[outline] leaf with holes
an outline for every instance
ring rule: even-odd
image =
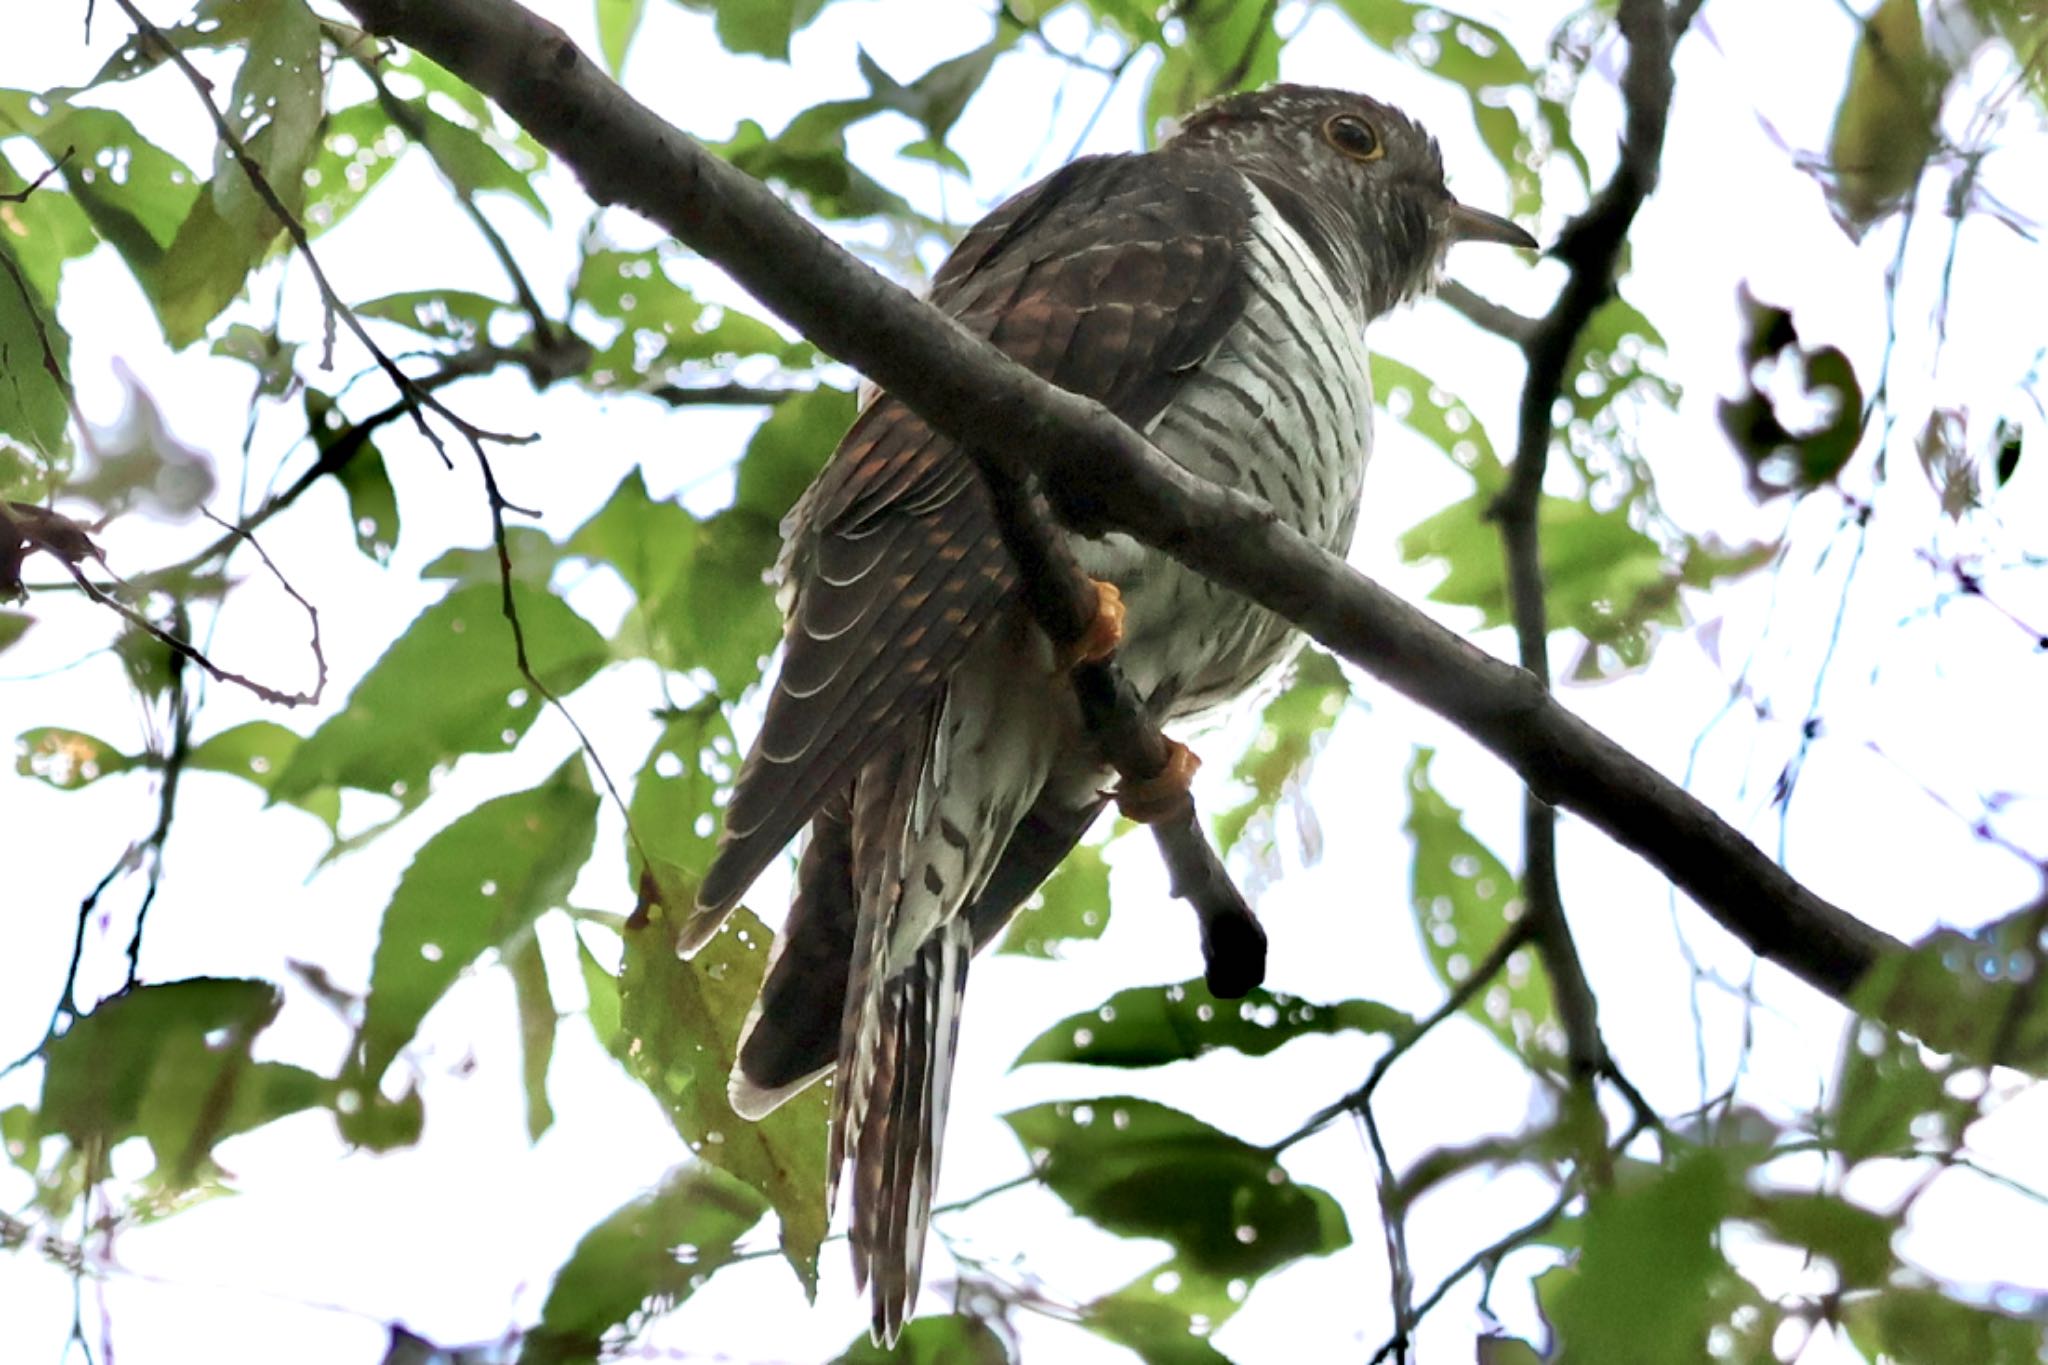
[[[1428,958],[1446,989],[1458,987],[1497,943],[1523,909],[1517,881],[1498,857],[1464,827],[1462,813],[1436,790],[1429,774],[1435,750],[1418,746],[1406,775],[1410,803],[1406,829],[1415,845],[1410,884],[1412,909]],[[1534,949],[1526,946],[1513,953],[1499,976],[1467,1005],[1467,1013],[1519,1055],[1553,1060],[1557,1051],[1555,1008],[1548,980],[1537,967]]]
[[[501,752],[516,743],[538,713],[542,701],[517,669],[512,633],[501,611],[501,590],[494,582],[458,588],[414,620],[357,685],[343,709],[304,740],[271,788],[273,799],[289,801],[322,787],[351,787],[390,795],[409,808],[425,798],[433,771],[469,752]],[[607,660],[607,649],[595,629],[554,596],[516,583],[512,592],[533,674],[559,696],[575,690]]]
[[[187,758],[188,769],[234,776],[270,793],[276,776],[283,771],[303,739],[298,733],[273,721],[250,721],[220,732],[193,746]],[[330,786],[297,795],[289,801],[333,829],[338,825],[340,810],[339,792]]]
[[[34,778],[60,790],[76,790],[102,778],[149,765],[151,760],[146,756],[125,754],[104,741],[82,732],[54,727],[40,727],[23,732],[17,739],[16,773],[21,776]]]
[[[1385,410],[1440,449],[1472,477],[1481,493],[1497,494],[1507,475],[1485,428],[1463,401],[1412,367],[1384,355],[1374,354],[1371,359],[1372,390]]]
[[[530,937],[537,917],[562,903],[593,847],[597,802],[578,753],[538,787],[485,801],[427,840],[401,878],[383,918],[358,1039],[363,1071],[373,1087],[428,1013],[459,977],[488,952],[511,955]]]
[[[68,464],[70,408],[64,386],[69,376],[70,341],[51,308],[23,278],[16,277],[15,253],[0,235],[0,355],[10,358],[0,369],[0,438],[11,437],[12,441],[0,442],[0,454],[17,442],[28,454],[15,477],[0,467],[0,488],[23,502],[43,491],[37,487]]]
[[[1121,1288],[1082,1307],[1081,1323],[1104,1339],[1126,1347],[1149,1365],[1229,1365],[1228,1359],[1210,1345],[1206,1338],[1237,1311],[1248,1287],[1244,1281],[1205,1273],[1177,1258],[1152,1268]]]
[[[1262,1057],[1298,1037],[1352,1030],[1403,1039],[1414,1030],[1412,1017],[1374,1001],[1350,1000],[1324,1006],[1259,988],[1240,999],[1217,1000],[1200,979],[1173,985],[1132,988],[1116,993],[1099,1008],[1071,1015],[1040,1034],[1012,1064],[1069,1063],[1121,1067],[1151,1067],[1195,1058],[1220,1048]]]
[[[626,926],[620,987],[620,1024],[611,1050],[654,1095],[692,1151],[765,1195],[780,1219],[782,1252],[810,1295],[816,1295],[818,1249],[827,1228],[823,1201],[828,1097],[824,1086],[809,1087],[757,1123],[735,1115],[726,1096],[740,1027],[757,994],[772,936],[746,908],[737,909],[710,943],[687,962],[676,955],[674,933],[695,888],[686,883],[678,887],[676,909],[654,900]]]
[[[769,1206],[752,1188],[712,1167],[693,1162],[672,1170],[657,1188],[628,1202],[586,1232],[554,1277],[538,1323],[526,1333],[519,1358],[521,1365],[560,1365],[618,1354],[615,1329],[629,1324],[643,1311],[665,1312],[690,1298],[716,1270],[731,1260],[737,1240],[759,1222]]]
[[[1842,1323],[1852,1344],[1868,1358],[1903,1365],[1942,1365],[1966,1361],[1973,1365],[2037,1365],[2048,1342],[2041,1323],[2048,1305],[2037,1291],[2000,1285],[1994,1299],[2019,1307],[2030,1316],[2014,1317],[1993,1307],[1962,1302],[1945,1294],[1917,1273],[1878,1294],[1850,1298],[1842,1311]]]
[[[1348,1227],[1337,1203],[1323,1190],[1294,1184],[1271,1153],[1165,1106],[1132,1097],[1112,1096],[1081,1102],[1062,1101],[1015,1111],[1005,1116],[1045,1183],[1079,1215],[1122,1237],[1155,1237],[1168,1242],[1182,1259],[1202,1274],[1250,1279],[1302,1256],[1329,1254],[1350,1244]]]

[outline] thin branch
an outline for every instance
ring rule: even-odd
[[[1097,508],[1098,524],[1076,530],[1121,529],[1289,619],[1333,651],[1460,727],[1513,766],[1544,799],[1574,811],[1650,861],[1743,942],[1817,988],[1845,1002],[1879,958],[1904,946],[1808,890],[1701,802],[1557,703],[1527,672],[1483,653],[1283,524],[1261,502],[1183,471],[1102,407],[1044,381],[858,261],[783,204],[772,189],[721,161],[626,95],[558,29],[508,0],[345,0],[366,27],[415,46],[494,99],[581,177],[594,200],[631,207],[714,261],[824,351],[853,365],[981,459],[1033,470],[1070,505]],[[1000,450],[976,448],[976,433],[1006,432]]]
[[[1636,214],[1657,181],[1672,89],[1671,60],[1672,32],[1662,0],[1622,0],[1616,19],[1630,47],[1621,83],[1627,111],[1621,156],[1613,177],[1561,234],[1554,252],[1570,267],[1566,284],[1548,313],[1529,324],[1520,341],[1528,365],[1521,400],[1517,452],[1505,487],[1490,509],[1503,538],[1520,664],[1547,690],[1550,684],[1547,617],[1538,508],[1553,436],[1552,408],[1570,381],[1567,372],[1587,322],[1612,295],[1621,252]],[[1612,1068],[1598,1024],[1597,1004],[1564,913],[1557,877],[1556,810],[1532,788],[1525,797],[1523,893],[1567,1040],[1567,1058],[1574,1081],[1587,1085]]]
[[[1444,280],[1436,290],[1436,298],[1481,329],[1502,337],[1520,346],[1525,344],[1538,326],[1539,321],[1486,298],[1457,280]]]

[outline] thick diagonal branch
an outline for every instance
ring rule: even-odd
[[[1746,944],[1829,994],[1845,1000],[1882,955],[1903,945],[1809,891],[1698,800],[1558,704],[1528,672],[1483,653],[1279,522],[1264,504],[1186,473],[1096,403],[1057,389],[858,261],[785,206],[768,187],[723,163],[620,90],[556,28],[506,0],[345,0],[364,25],[423,51],[493,98],[580,175],[595,200],[631,207],[717,263],[822,349],[852,365],[983,459],[1013,462],[1073,495],[1063,502],[1100,508],[1104,519],[1295,622],[1332,650],[1461,727],[1514,767],[1540,796],[1579,814],[1643,856]],[[1006,433],[998,448],[974,439],[993,429]]]

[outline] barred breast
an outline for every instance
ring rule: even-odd
[[[1347,553],[1356,521],[1362,476],[1371,446],[1372,400],[1362,308],[1329,274],[1299,234],[1254,186],[1246,184],[1255,208],[1253,232],[1241,256],[1249,290],[1243,315],[1146,432],[1162,452],[1201,477],[1257,495],[1299,531],[1337,554]],[[1120,662],[1157,717],[1169,720],[1193,720],[1241,695],[1298,652],[1300,638],[1282,619],[1123,535],[1076,547],[1087,570],[1120,585],[1128,612]]]

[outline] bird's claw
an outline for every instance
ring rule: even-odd
[[[1113,794],[1122,816],[1141,823],[1154,824],[1173,817],[1183,809],[1195,773],[1202,762],[1188,747],[1176,741],[1167,740],[1168,756],[1165,766],[1151,777],[1135,782],[1127,780],[1119,784]]]
[[[1121,644],[1124,633],[1125,608],[1119,591],[1114,584],[1100,580],[1092,580],[1097,592],[1094,618],[1080,637],[1063,648],[1060,653],[1060,672],[1066,672],[1084,663],[1097,663],[1110,658]]]

